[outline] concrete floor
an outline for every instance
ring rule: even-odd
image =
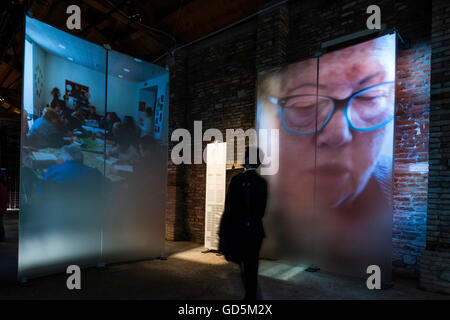
[[[66,287],[67,274],[55,275],[31,280],[27,286],[23,287],[18,286],[15,280],[17,264],[17,218],[9,216],[6,221],[8,241],[0,244],[0,300],[10,299],[196,299],[242,299],[243,289],[241,285],[237,266],[226,262],[223,257],[212,253],[202,253],[203,247],[191,242],[166,242],[167,260],[154,260],[112,265],[102,271],[94,268],[82,270],[82,290],[69,291]],[[394,287],[387,290],[368,290],[365,285],[365,281],[339,276],[323,271],[315,273],[304,272],[303,266],[293,266],[277,261],[262,260],[260,268],[260,284],[264,299],[446,299],[450,297],[419,290],[417,280],[394,278]]]

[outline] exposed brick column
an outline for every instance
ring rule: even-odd
[[[281,66],[286,62],[289,28],[289,22],[287,5],[286,3],[263,12],[258,16],[257,25],[256,54],[256,67],[257,71],[266,70],[275,67]],[[269,8],[274,3],[270,3],[260,9]]]
[[[411,42],[411,49],[397,49],[397,75],[395,130],[394,164],[393,209],[393,226],[392,231],[393,253],[393,270],[397,273],[418,278],[419,274],[419,267],[421,251],[425,248],[427,204],[428,174],[428,151],[430,87],[430,61],[431,51],[429,41],[420,40]]]
[[[429,175],[428,204],[427,229],[426,249],[422,252],[420,283],[421,287],[428,290],[450,293],[450,76],[449,72],[450,68],[450,30],[449,26],[450,14],[447,0],[433,0],[432,5],[432,45],[431,68],[431,96],[430,119],[430,139],[429,150],[430,158]]]
[[[185,165],[174,165],[170,158],[172,147],[178,142],[171,142],[169,138],[168,159],[168,178],[167,197],[166,220],[166,240],[186,240],[185,223],[185,213],[186,209],[185,192],[186,180]],[[186,98],[187,94],[186,71],[186,51],[181,51],[176,53],[175,64],[170,71],[170,99],[169,122],[169,137],[176,128],[186,128]]]

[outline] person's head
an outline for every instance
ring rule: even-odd
[[[43,116],[45,120],[55,125],[57,125],[59,122],[60,117],[59,116],[57,112],[54,109],[50,108],[45,108],[43,112]]]
[[[301,199],[312,199],[312,185],[316,186],[318,203],[323,207],[334,208],[353,201],[364,189],[371,176],[381,153],[384,143],[392,132],[392,121],[394,109],[395,49],[395,41],[393,36],[387,36],[326,54],[319,58],[319,76],[317,77],[318,59],[314,58],[289,65],[276,75],[271,94],[279,99],[269,99],[261,103],[260,126],[279,129],[280,170],[276,181],[278,190],[289,201],[301,201]]]
[[[56,99],[58,99],[60,96],[61,95],[60,92],[59,88],[55,87],[54,87],[51,92],[51,95]]]
[[[123,134],[123,129],[122,131],[123,125],[120,121],[118,122],[114,122],[112,126],[112,132],[115,137],[117,137]]]
[[[148,118],[152,118],[153,114],[153,109],[149,107],[147,107],[146,110],[146,117]]]
[[[68,161],[72,161],[80,163],[83,163],[84,159],[83,153],[82,152],[79,147],[78,147],[74,145],[67,145],[62,148],[60,157],[64,160],[64,162]]]
[[[247,168],[255,168],[255,169],[259,168],[262,162],[263,158],[263,154],[261,150],[259,148],[255,147],[247,147],[245,151],[244,160],[244,167]]]

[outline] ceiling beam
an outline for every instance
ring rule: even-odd
[[[178,38],[186,42],[195,40],[229,25],[256,12],[262,4],[268,0],[255,0],[251,1],[245,0],[215,0],[213,5],[210,0],[196,0],[188,3],[179,9],[162,18],[159,24],[163,27],[175,26],[174,33]]]
[[[91,23],[86,27],[81,30],[76,36],[80,36],[84,34],[92,28],[97,26],[98,25],[99,25],[107,19],[115,12],[121,9],[127,1],[128,0],[123,0],[118,4],[113,7],[113,8],[106,12],[102,11],[102,15],[99,17],[97,17],[96,21]]]
[[[0,83],[0,84],[2,88],[5,82],[13,71],[13,67],[12,69],[11,67],[2,79]]]
[[[149,31],[145,28],[144,27],[130,21],[129,19],[118,12],[113,12],[110,16],[118,21],[135,29],[141,31],[150,39],[152,39],[153,42],[157,42],[159,46],[163,45],[160,42],[153,38],[154,34],[153,33],[149,34]],[[104,5],[96,0],[82,0],[86,3],[92,7],[105,14],[109,11],[110,11],[110,7]]]

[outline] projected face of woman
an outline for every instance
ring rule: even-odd
[[[316,203],[323,208],[335,208],[349,204],[362,192],[372,174],[388,130],[386,125],[370,131],[358,131],[351,128],[345,116],[345,108],[335,105],[336,109],[331,119],[317,134],[294,134],[286,130],[281,124],[281,115],[277,122],[280,130],[280,167],[277,185],[281,198],[281,202],[295,210],[301,201],[311,201],[314,183],[316,186]],[[315,95],[318,89],[318,95],[340,100],[348,98],[358,91],[380,83],[394,80],[393,57],[386,57],[383,51],[383,43],[374,40],[362,44],[326,54],[320,57],[319,86],[316,85],[317,59],[311,59],[290,65],[281,78],[281,98],[300,95]],[[390,93],[394,95],[393,88]]]

